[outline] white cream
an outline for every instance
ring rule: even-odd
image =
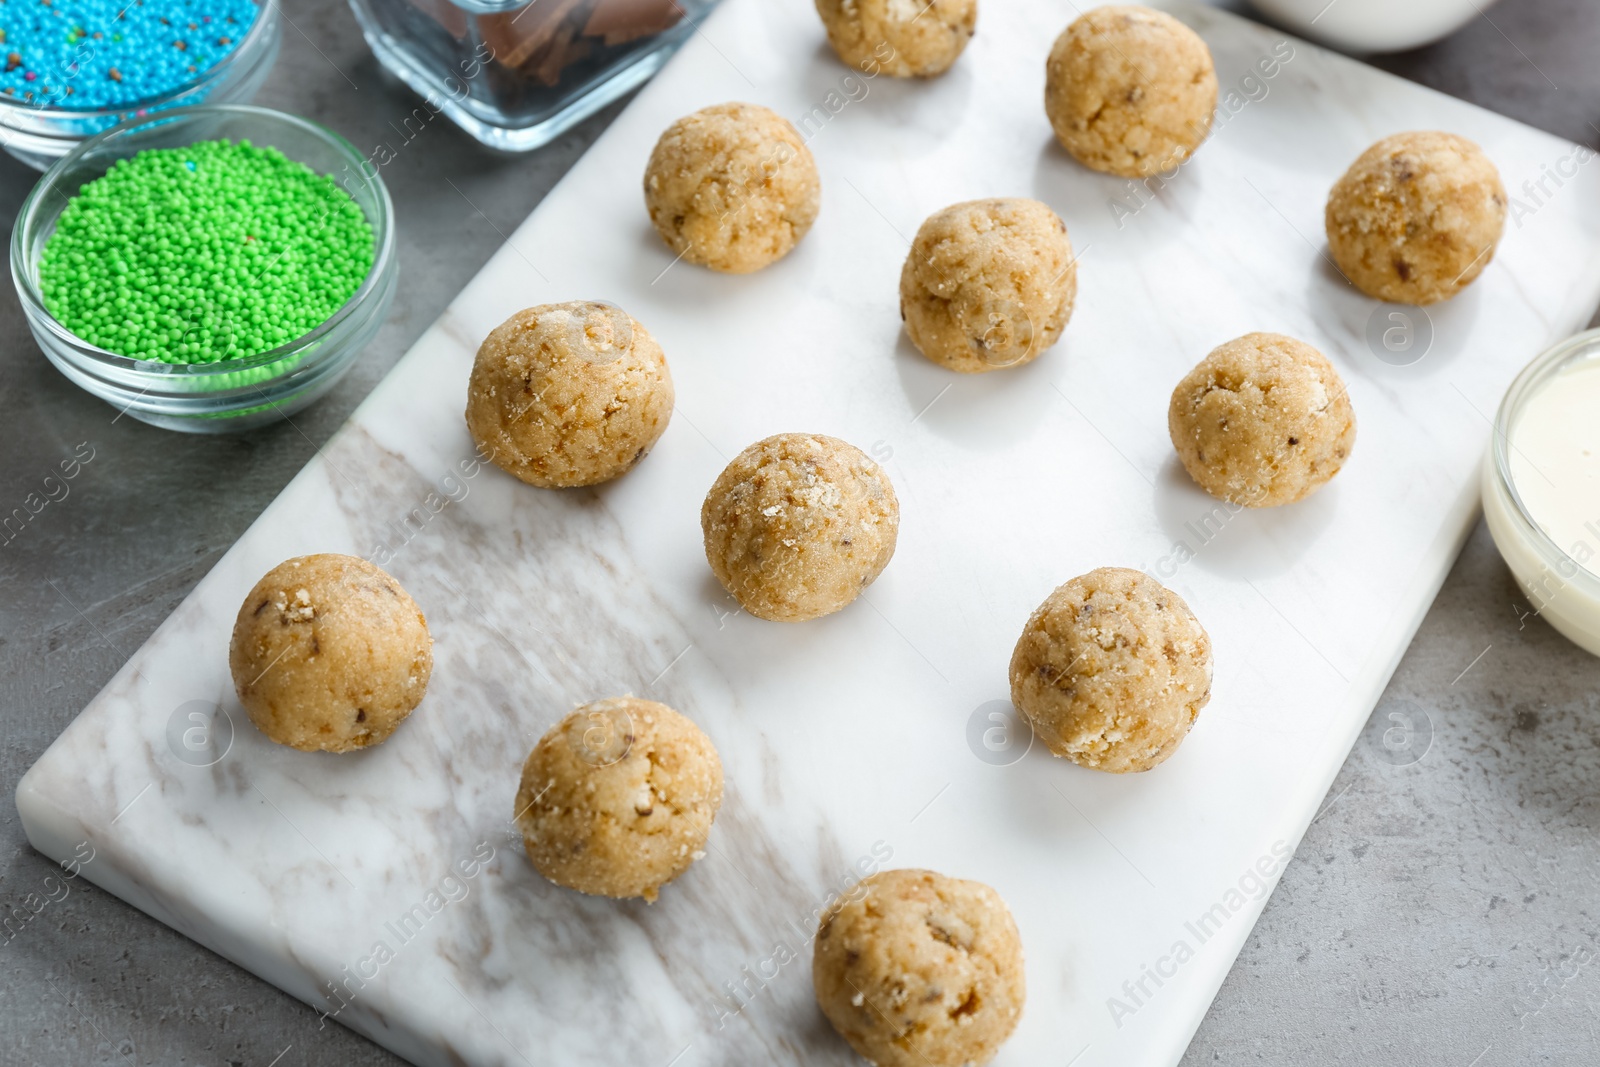
[[[1508,461],[1513,482],[1529,516],[1553,540],[1555,545],[1590,572],[1600,576],[1600,361],[1586,361],[1568,366],[1551,377],[1527,399],[1510,432]]]
[[[1600,656],[1600,330],[1592,330],[1563,342],[1531,363],[1510,387],[1497,417],[1483,471],[1483,506],[1486,520],[1497,546],[1528,599],[1528,608],[1585,650]]]

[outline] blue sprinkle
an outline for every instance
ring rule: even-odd
[[[79,0],[57,0],[47,3],[12,0],[0,4],[0,91],[11,102],[51,109],[88,110],[118,107],[154,97],[167,96],[196,81],[232,53],[251,28],[260,12],[256,0]]]

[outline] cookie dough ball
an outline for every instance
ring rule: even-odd
[[[479,450],[504,470],[527,483],[542,487],[589,486],[617,478],[640,461],[664,432],[674,405],[674,388],[663,351],[644,327],[619,308],[601,302],[574,302],[533,307],[517,312],[488,335],[477,353],[469,383],[466,421]]]
[[[643,183],[649,218],[670,248],[684,259],[721,272],[740,274],[757,271],[786,255],[808,231],[820,210],[820,182],[813,156],[790,122],[767,108],[742,102],[707,107],[675,122],[663,133],[649,159]]]
[[[895,77],[936,76],[952,66],[975,32],[978,0],[815,0],[831,46],[845,63],[870,74],[885,73]]]
[[[772,436],[745,448],[721,473],[702,504],[701,522],[707,559],[718,580],[749,614],[768,620],[791,622],[817,618],[845,608],[883,571],[895,549],[899,518],[898,501],[885,471],[862,452],[844,441],[821,435],[792,433]]]
[[[527,855],[540,874],[557,885],[595,895],[656,901],[659,889],[700,859],[723,795],[723,770],[714,744],[692,721],[663,704],[629,696],[590,703],[571,712],[536,744],[525,764],[516,800],[515,820],[524,837]]]
[[[1210,638],[1181,597],[1137,570],[1102,567],[1060,585],[1030,616],[1009,664],[1012,700],[1050,751],[1088,768],[1117,773],[1149,770],[1175,753],[1210,695],[1212,662]]]
[[[813,981],[818,1004],[826,1017],[857,1053],[878,1067],[958,1067],[989,1062],[1017,1026],[1025,1001],[1025,979],[1021,942],[1015,922],[1001,897],[991,887],[922,870],[903,869],[880,872],[865,879],[826,911],[814,942]]]
[[[960,202],[929,217],[919,229],[903,267],[900,284],[901,314],[911,341],[929,359],[962,373],[976,373],[1028,363],[1057,341],[1071,313],[1076,291],[1076,268],[1065,224],[1047,205],[1031,199],[1011,198]]]
[[[272,741],[304,751],[346,752],[380,743],[392,734],[423,698],[432,669],[432,641],[422,612],[398,582],[380,568],[360,558],[338,554],[319,554],[292,558],[271,569],[251,590],[237,614],[230,646],[230,669],[238,697],[253,723]]]
[[[1217,82],[1210,50],[1199,36],[1172,16],[1139,6],[1100,7],[1074,20],[1055,42],[1047,62],[1045,108],[1059,142],[1081,163],[1095,170],[1133,179],[1171,170],[1189,158],[1209,133],[1217,98]]]
[[[1450,298],[1475,279],[1489,263],[1502,234],[1507,204],[1506,194],[1496,168],[1475,143],[1455,135],[1438,132],[1408,132],[1384,138],[1366,150],[1332,188],[1324,215],[1330,252],[1344,275],[1365,294],[1389,302],[1424,305]]]
[[[1345,384],[1329,361],[1312,346],[1278,333],[1251,333],[1217,347],[1176,386],[1169,403],[1169,433],[1180,460],[1192,478],[1213,497],[1246,507],[1271,507],[1302,500],[1335,476],[1351,452],[1356,432],[1354,415]]]

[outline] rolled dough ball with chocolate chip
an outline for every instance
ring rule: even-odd
[[[597,701],[572,711],[540,739],[524,764],[514,818],[523,835],[528,857],[540,874],[557,885],[595,895],[656,901],[659,889],[700,859],[723,795],[723,773],[718,753],[709,738],[689,719],[661,703],[629,697]]]
[[[1497,168],[1474,142],[1455,135],[1438,132],[1406,132],[1382,139],[1365,151],[1332,187],[1324,215],[1330,252],[1344,275],[1367,295],[1390,302],[1425,306],[1451,297],[1472,282],[1490,262],[1503,231],[1507,199]]]
[[[879,872],[865,879],[832,905],[821,920],[813,949],[813,984],[820,1010],[857,1053],[878,1067],[953,1067],[990,1062],[1018,1024],[1025,1002],[1025,971],[1019,932],[1006,904],[992,888],[978,882],[955,879],[928,870],[902,869]]]
[[[1271,507],[1302,500],[1333,478],[1350,454],[1356,434],[1355,418],[1346,387],[1333,365],[1314,347],[1281,334],[1253,333],[1223,344],[1211,352],[1175,388],[1169,404],[1169,433],[1179,458],[1194,481],[1216,498],[1247,507]]]
[[[293,558],[273,568],[252,589],[237,614],[230,647],[230,668],[238,698],[254,724],[271,740],[304,751],[346,752],[383,742],[423,699],[432,668],[432,641],[422,612],[398,582],[380,568],[360,558],[338,554],[319,554]]]
[[[1059,142],[1072,156],[1091,169],[1130,178],[1146,177],[1170,170],[1187,160],[1209,134],[1217,97],[1217,82],[1211,53],[1199,35],[1172,16],[1140,6],[1108,6],[1095,9],[1075,19],[1057,39],[1047,60],[1045,109]]]
[[[833,49],[847,65],[874,75],[881,72],[896,77],[935,76],[952,67],[975,32],[978,0],[816,0],[816,6]]]
[[[649,159],[644,179],[644,194],[650,219],[669,247],[683,259],[722,272],[739,274],[757,271],[786,255],[809,230],[820,208],[820,180],[813,156],[792,124],[769,108],[743,103],[729,103],[705,108],[677,121],[662,134]]]
[[[926,357],[960,373],[977,373],[1028,363],[1057,341],[1072,312],[1076,291],[1076,268],[1065,224],[1047,205],[1033,199],[1009,198],[961,202],[933,214],[921,225],[905,261],[900,282],[901,312],[909,338]]]
[[[773,436],[751,445],[732,460],[709,490],[702,507],[701,520],[707,559],[718,580],[748,613],[763,619],[789,622],[813,619],[843,609],[883,571],[895,549],[899,518],[898,501],[885,471],[862,452],[844,441],[821,435],[792,433]]]
[[[1031,615],[1015,648],[1010,666],[1011,698],[1049,750],[1084,767],[1116,773],[1149,770],[1175,753],[1210,695],[1213,656],[1209,636],[1181,597],[1141,572],[1123,568],[1100,568],[1061,584]]]
[[[478,351],[470,377],[465,421],[480,451],[500,467],[526,483],[542,487],[577,487],[603,483],[624,474],[641,460],[664,432],[674,407],[674,388],[663,351],[646,329],[620,308],[600,301],[540,305],[517,312],[489,334]]]

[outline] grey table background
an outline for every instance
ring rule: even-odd
[[[1600,1063],[1600,696],[1600,664],[1535,619],[1479,524],[1193,1042],[1185,1062],[1478,1066]],[[79,391],[51,368],[32,342],[9,284],[0,293],[0,510],[7,514],[82,441],[95,451],[65,499],[51,504],[0,552],[0,778],[4,794],[275,496],[608,123],[612,107],[530,158],[489,157],[442,119],[402,126],[419,102],[383,78],[343,3],[287,0],[284,54],[258,102],[326,122],[365,150],[387,142],[397,155],[383,170],[400,216],[401,289],[390,318],[362,361],[328,398],[288,424],[236,437],[196,438],[148,428]],[[400,1061],[241,970],[79,879],[8,942],[0,931],[0,1065],[393,1065]],[[1600,10],[1588,0],[1507,0],[1448,41],[1379,65],[1575,141],[1600,141]],[[13,805],[0,799],[0,916],[44,888],[56,867],[28,848]],[[7,232],[36,175],[0,156],[0,219]],[[1399,748],[1382,741],[1397,712],[1415,727]]]

